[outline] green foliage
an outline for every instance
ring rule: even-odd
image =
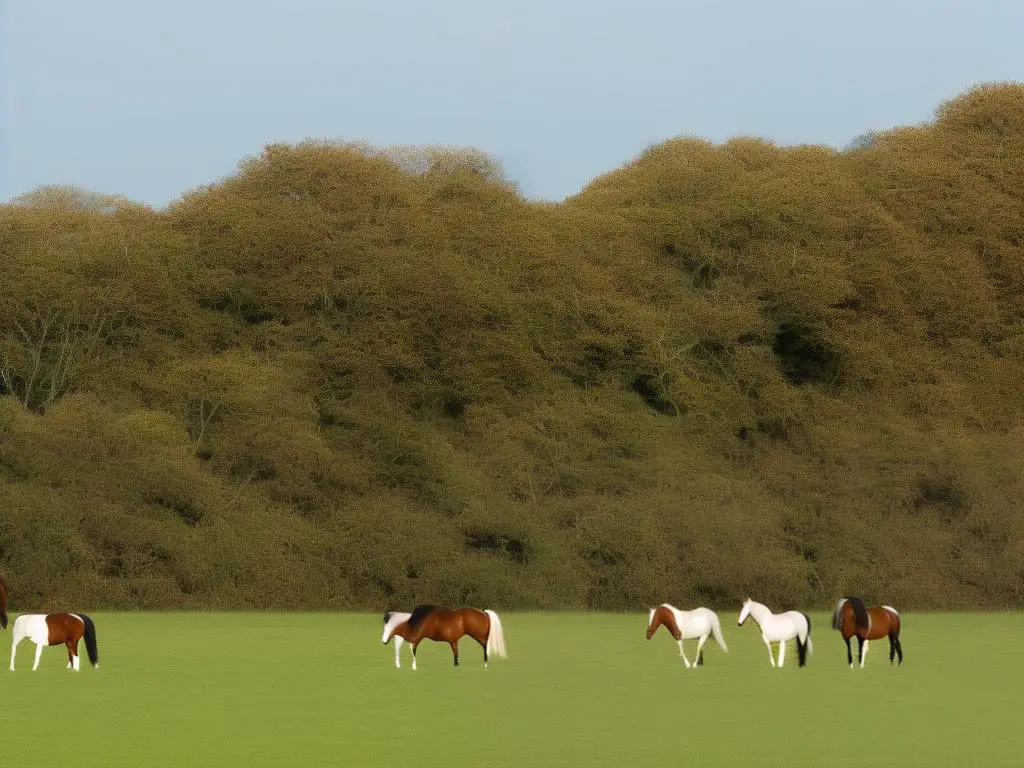
[[[76,189],[44,188],[0,208],[0,565],[18,603],[77,596],[92,605],[131,607],[381,608],[428,601],[529,607],[624,608],[658,602],[725,604],[751,593],[769,602],[803,604],[850,591],[907,606],[1019,605],[1024,597],[1024,532],[1012,502],[1021,492],[1024,401],[1024,205],[1024,86],[983,85],[940,107],[932,124],[877,133],[846,152],[737,138],[720,145],[684,138],[663,142],[559,205],[526,202],[494,161],[476,150],[371,147],[320,142],[269,146],[232,175],[159,211]]]

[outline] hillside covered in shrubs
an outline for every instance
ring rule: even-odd
[[[1024,606],[1024,85],[982,85],[939,107],[932,123],[869,134],[844,151],[739,138],[718,145],[688,137],[665,141],[559,204],[526,201],[490,158],[474,151],[390,150],[320,142],[269,146],[228,178],[188,194],[162,211],[69,188],[42,188],[0,207],[0,566],[16,607],[376,609],[434,602],[510,608],[644,609],[658,602],[735,606],[747,593],[774,606],[825,607],[843,593],[915,608]]]

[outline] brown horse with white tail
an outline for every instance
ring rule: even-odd
[[[97,669],[99,660],[95,626],[90,617],[84,614],[60,613],[57,614],[27,614],[18,616],[14,623],[10,663],[10,670],[15,671],[15,659],[17,646],[25,638],[36,644],[35,658],[32,670],[35,671],[38,667],[42,651],[46,645],[66,645],[69,660],[67,668],[79,671],[78,644],[84,638],[90,663]]]
[[[412,669],[417,669],[416,655],[419,644],[425,639],[448,643],[452,649],[455,667],[459,667],[458,641],[464,636],[469,635],[483,647],[485,668],[491,655],[507,658],[502,622],[495,611],[472,608],[453,609],[431,605],[419,605],[409,614],[389,612],[384,614],[384,631],[382,640],[386,645],[392,637],[403,639],[410,644],[412,651]],[[399,666],[398,653],[398,641],[396,638],[396,666]]]

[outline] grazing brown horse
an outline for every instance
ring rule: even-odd
[[[6,629],[8,625],[7,605],[8,601],[8,597],[6,585],[2,577],[0,577],[0,629]]]
[[[60,613],[58,614],[25,614],[18,616],[14,622],[10,663],[10,670],[14,672],[16,650],[19,643],[26,638],[36,644],[35,658],[32,670],[35,671],[38,667],[42,650],[47,645],[66,645],[69,660],[67,668],[79,671],[78,643],[84,638],[90,662],[98,669],[98,651],[95,627],[90,617],[84,614]]]
[[[888,637],[890,645],[890,665],[898,654],[899,664],[903,662],[903,654],[900,638],[901,620],[897,611],[889,605],[867,609],[862,601],[855,597],[845,597],[838,602],[832,618],[832,627],[840,632],[847,646],[848,662],[853,669],[854,663],[851,648],[850,639],[855,635],[858,639],[858,649],[859,665],[862,669],[865,662],[869,641]]]
[[[448,643],[452,649],[455,667],[459,667],[458,641],[465,635],[472,637],[483,647],[485,667],[493,654],[506,659],[507,654],[501,621],[495,611],[470,608],[453,609],[431,605],[419,605],[409,614],[385,613],[384,618],[385,625],[383,642],[387,643],[393,635],[399,637],[411,644],[413,658],[412,668],[417,669],[416,655],[419,643],[426,639]],[[396,647],[396,666],[398,661]]]

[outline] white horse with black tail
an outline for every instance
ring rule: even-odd
[[[702,607],[686,612],[666,603],[658,607],[650,610],[646,637],[648,641],[660,627],[664,625],[677,642],[680,654],[687,669],[703,665],[703,647],[709,636],[713,636],[723,651],[728,652],[717,615],[709,609]],[[695,659],[692,665],[685,654],[683,640],[695,638],[698,640]]]
[[[796,639],[800,667],[805,666],[808,652],[813,652],[813,644],[810,636],[811,628],[810,618],[806,614],[796,611],[789,611],[779,614],[774,614],[764,605],[748,598],[744,603],[737,623],[741,627],[749,615],[753,617],[761,629],[762,638],[767,646],[772,667],[782,667],[784,663],[786,641]],[[771,642],[779,642],[778,661],[777,665],[773,653]]]

